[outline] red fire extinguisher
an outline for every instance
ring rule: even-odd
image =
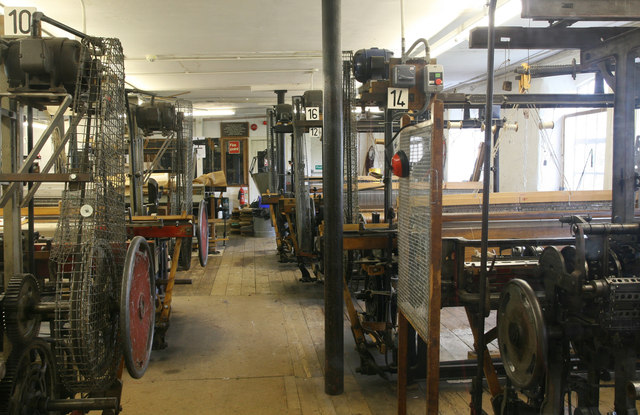
[[[238,196],[239,203],[241,207],[246,205],[246,193],[243,187],[241,187],[239,191]]]

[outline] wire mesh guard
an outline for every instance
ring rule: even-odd
[[[307,154],[306,150],[307,138],[305,137],[304,128],[299,126],[294,120],[294,138],[293,142],[294,158],[294,192],[296,200],[296,230],[299,248],[303,252],[311,252],[313,248],[313,236],[312,221],[311,202],[309,186],[309,182],[306,177]],[[294,97],[294,105],[299,116],[302,106],[301,97]]]
[[[125,183],[125,171],[124,158],[126,150],[124,139],[125,119],[124,58],[120,41],[112,38],[87,38],[82,41],[81,68],[78,72],[73,107],[73,116],[80,120],[70,141],[65,168],[70,173],[91,173],[92,180],[85,183],[67,183],[63,192],[60,218],[54,238],[51,257],[56,277],[55,315],[53,333],[58,374],[67,389],[75,393],[88,392],[105,387],[113,381],[120,356],[117,310],[126,244],[124,187]]]
[[[175,105],[178,121],[178,129],[174,143],[170,150],[172,155],[172,161],[170,178],[171,188],[170,210],[172,214],[176,215],[185,212],[191,216],[193,207],[193,195],[192,184],[194,167],[193,154],[193,113],[192,102],[185,100],[177,100]]]
[[[432,125],[408,129],[402,132],[400,138],[400,149],[408,155],[411,168],[409,177],[400,178],[398,221],[399,278],[398,285],[398,304],[399,308],[423,338],[427,338],[429,315],[429,289],[431,278],[431,178],[432,171],[431,162],[431,141]]]
[[[278,193],[278,177],[276,168],[277,166],[277,158],[276,137],[273,128],[275,124],[275,111],[272,107],[267,110],[267,145],[268,153],[267,153],[269,169],[269,191],[272,193]]]
[[[355,90],[355,79],[352,72],[352,63],[353,55],[351,51],[344,51],[342,55],[343,59],[343,115],[344,119],[343,130],[343,145],[344,193],[343,197],[345,221],[347,223],[355,223],[359,213],[358,192],[358,145],[356,126],[356,114],[351,110],[355,108],[356,91]]]

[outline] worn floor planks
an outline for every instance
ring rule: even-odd
[[[152,360],[144,379],[134,380],[126,376],[122,403],[125,414],[284,414],[379,415],[396,413],[396,381],[358,374],[359,360],[345,316],[345,393],[337,397],[324,394],[324,334],[323,285],[299,282],[300,273],[295,264],[278,263],[274,238],[256,238],[233,235],[220,254],[210,255],[206,269],[201,268],[194,254],[190,271],[179,273],[178,278],[191,279],[192,285],[176,285],[170,327],[167,335],[168,349],[152,352]],[[442,309],[441,344],[441,360],[465,360],[474,342],[463,309]],[[440,414],[468,414],[470,382],[443,383],[440,394]],[[425,383],[419,382],[408,387],[408,412],[412,415],[425,413]],[[485,410],[491,411],[488,396],[484,401]],[[490,316],[487,326],[495,325],[495,316]],[[611,406],[611,397],[603,397],[603,401]],[[495,342],[489,348],[496,350]]]

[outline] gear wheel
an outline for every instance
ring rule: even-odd
[[[20,349],[14,348],[7,362],[7,372],[4,378],[0,383],[0,415],[31,415],[40,414],[39,405],[42,400],[57,398],[57,381],[52,354],[48,344],[43,339],[35,339]]]
[[[18,274],[12,277],[8,285],[4,301],[3,309],[5,333],[14,345],[22,345],[27,343],[34,339],[39,333],[41,318],[40,314],[33,312],[33,308],[40,302],[40,288],[38,282],[34,276],[30,274]]]

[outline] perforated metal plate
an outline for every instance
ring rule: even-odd
[[[431,277],[431,182],[433,173],[431,163],[431,142],[432,128],[431,123],[405,129],[399,138],[399,149],[404,151],[409,157],[411,171],[408,177],[400,179],[398,218],[399,272],[398,293],[398,307],[422,337],[426,339],[428,332],[429,289]]]

